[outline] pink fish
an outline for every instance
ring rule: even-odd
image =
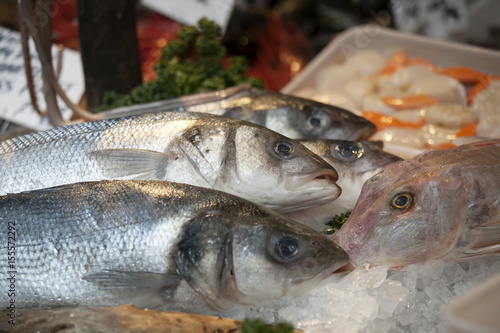
[[[404,161],[392,164],[366,182],[363,187],[359,198],[349,219],[335,236],[335,241],[348,252],[352,263],[357,266],[365,264],[375,265],[387,265],[392,269],[398,269],[408,265],[439,259],[452,260],[465,260],[482,255],[499,254],[500,248],[500,140],[490,140],[463,145],[452,149],[426,152]]]

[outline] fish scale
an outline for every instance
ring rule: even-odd
[[[8,195],[0,198],[0,225],[14,224],[16,237],[13,267],[1,266],[1,276],[9,276],[9,270],[15,270],[15,303],[17,308],[45,306],[109,306],[128,303],[146,307],[156,307],[192,311],[231,307],[236,305],[253,304],[272,299],[270,290],[283,290],[283,294],[273,295],[277,298],[309,289],[348,261],[343,250],[323,235],[307,227],[285,219],[248,201],[214,190],[184,184],[156,181],[100,181],[65,185],[53,188]],[[301,250],[291,257],[280,257],[279,244],[291,240]],[[0,238],[2,242],[0,260],[7,264],[7,232],[2,232]],[[243,239],[247,236],[253,237],[255,241],[248,243],[233,242],[233,238]],[[6,279],[0,279],[1,290],[8,290],[10,282]],[[276,282],[267,284],[252,282],[262,278]],[[9,299],[1,298],[0,306],[9,306]],[[240,256],[246,259],[244,265],[238,265]]]
[[[52,304],[73,305],[56,300],[64,295],[72,295],[73,302],[77,301],[81,305],[90,305],[101,297],[103,293],[81,278],[83,273],[105,268],[111,270],[143,270],[164,273],[168,267],[168,256],[162,256],[161,253],[168,253],[185,220],[190,218],[192,214],[187,214],[184,219],[173,219],[167,223],[162,222],[178,214],[182,206],[169,205],[170,210],[160,212],[162,203],[157,196],[150,195],[158,191],[153,186],[151,193],[130,190],[129,186],[118,186],[113,192],[112,201],[104,185],[95,185],[104,191],[87,191],[78,188],[74,191],[47,191],[38,198],[28,195],[17,195],[21,199],[2,204],[2,226],[7,220],[16,222],[16,229],[19,237],[16,243],[16,269],[19,275],[16,287],[19,291],[16,301],[19,306],[34,306],[33,300],[41,299]],[[31,208],[26,211],[20,210],[18,205]],[[61,216],[52,219],[53,212],[58,212]],[[6,262],[5,251],[2,251],[2,262]],[[32,221],[34,216],[43,224]],[[96,202],[106,204],[96,206]],[[132,200],[141,204],[132,204]],[[63,197],[67,200],[56,200]]]
[[[247,122],[215,115],[186,112],[165,112],[159,113],[82,123],[26,135],[0,143],[0,194],[12,193],[78,182],[111,179],[166,180],[213,188],[235,194],[277,210],[293,211],[335,200],[340,195],[340,188],[336,184],[337,174],[332,167],[298,143],[263,127]],[[281,156],[274,145],[281,143],[292,148],[295,155],[291,158]]]

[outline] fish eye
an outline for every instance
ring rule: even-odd
[[[273,150],[278,157],[286,159],[290,159],[294,157],[296,149],[294,144],[291,142],[284,140],[279,140],[275,142],[273,146]]]
[[[364,151],[362,147],[358,143],[352,142],[353,143],[349,142],[350,143],[345,143],[339,144],[334,147],[334,151],[336,153],[332,155],[336,156],[343,161],[351,161],[359,159],[363,154]]]
[[[304,120],[304,128],[308,134],[319,135],[328,124],[329,117],[323,112],[319,110],[314,110],[306,113]]]
[[[322,119],[316,115],[312,114],[311,114],[306,118],[307,124],[308,126],[312,128],[320,128],[322,124]]]
[[[299,242],[295,239],[287,237],[283,237],[278,240],[275,244],[275,252],[278,257],[285,260],[290,259],[294,257],[298,254],[299,250]]]
[[[413,195],[410,193],[397,193],[393,198],[391,204],[394,209],[401,210],[405,210],[409,209],[412,205],[413,201]]]

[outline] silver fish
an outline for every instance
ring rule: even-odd
[[[334,201],[325,205],[298,212],[289,216],[298,220],[305,220],[309,221],[309,225],[319,230],[325,229],[325,223],[331,220],[336,215],[352,211],[360,194],[364,182],[389,165],[402,160],[401,158],[386,152],[382,150],[383,146],[383,142],[367,141],[359,142],[339,140],[299,140],[300,143],[334,167],[339,176],[337,183],[342,189],[341,195]]]
[[[11,193],[77,182],[111,179],[167,180],[217,189],[243,197],[282,213],[304,209],[324,204],[336,199],[342,190],[335,184],[338,176],[333,168],[300,144],[258,125],[244,121],[208,114],[200,114],[188,112],[164,112],[139,116],[82,123],[26,135],[0,143],[0,193]]]
[[[211,113],[252,122],[266,127],[292,139],[305,139],[309,138],[350,140],[357,141],[367,139],[376,132],[376,127],[373,123],[344,109],[311,100],[269,91],[234,87],[224,91],[219,91],[212,93],[205,93],[186,96],[176,99],[121,108],[103,112],[101,116],[108,118],[126,115],[135,115],[153,111],[178,110],[196,112]]]
[[[404,161],[390,165],[365,183],[362,192],[350,217],[333,239],[347,251],[353,264],[387,265],[394,270],[409,265],[438,259],[449,260],[465,260],[478,256],[500,253],[500,203],[498,190],[500,186],[500,139],[469,144],[446,150],[426,152]]]
[[[183,184],[158,181],[103,181],[72,184],[0,197],[0,223],[5,230],[1,234],[1,291],[13,290],[16,308],[47,306],[111,306],[130,303],[142,307],[154,307],[192,312],[208,312],[240,305],[250,305],[304,293],[348,261],[347,256],[342,249],[322,234],[245,200],[219,191]],[[10,305],[10,299],[3,295],[0,305],[4,308]]]

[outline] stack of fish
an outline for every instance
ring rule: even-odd
[[[445,257],[460,259],[499,252],[498,201],[491,184],[497,184],[500,141],[476,143],[440,152],[429,152],[405,161],[384,152],[380,144],[366,141],[375,131],[373,124],[344,110],[304,99],[268,92],[245,90],[218,101],[189,106],[182,111],[143,113],[149,107],[142,108],[133,116],[82,123],[19,137],[0,143],[0,193],[0,219],[9,231],[1,236],[8,249],[0,253],[3,274],[15,270],[15,302],[18,307],[91,305],[104,306],[132,303],[138,306],[206,313],[237,306],[245,306],[302,294],[350,261],[354,264],[388,265],[395,269],[411,264]],[[330,239],[323,233],[324,223],[335,215],[353,209],[347,223]],[[466,194],[467,201],[456,201],[456,190]],[[5,300],[0,306],[8,306],[13,300]],[[2,286],[11,281],[2,278]]]
[[[30,134],[2,142],[0,146],[1,197],[0,206],[2,225],[8,225],[10,233],[2,233],[3,247],[13,238],[11,255],[2,250],[0,261],[13,263],[9,267],[2,265],[2,272],[15,271],[15,302],[18,307],[77,305],[107,306],[125,303],[195,312],[208,312],[238,305],[247,305],[303,293],[349,261],[345,251],[320,232],[297,222],[315,226],[327,216],[322,210],[314,217],[315,207],[333,207],[341,194],[336,169],[293,138],[365,139],[376,130],[371,123],[344,110],[299,98],[252,90],[221,100],[219,106],[225,116],[208,113],[176,111],[152,113],[78,124]],[[341,152],[349,163],[353,163],[352,154],[359,160],[368,146],[361,143],[340,143],[324,141],[320,148],[332,152]],[[250,122],[254,117],[275,130]],[[358,176],[354,170],[342,173],[342,177]],[[359,174],[377,172],[377,166]],[[9,281],[2,279],[2,289]],[[6,300],[0,305],[8,306],[10,301]]]

